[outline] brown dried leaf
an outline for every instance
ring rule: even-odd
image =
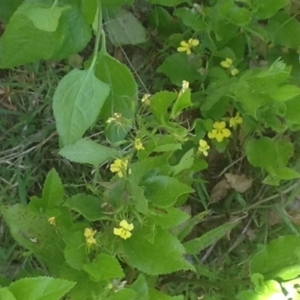
[[[230,187],[226,179],[223,179],[215,185],[212,189],[210,195],[210,204],[219,202],[221,200],[227,196],[228,190]]]
[[[267,223],[271,226],[272,226],[282,223],[283,221],[281,217],[277,211],[276,209],[271,209],[273,210],[270,210],[268,214]]]
[[[235,175],[230,173],[226,173],[225,176],[230,187],[240,193],[243,193],[249,189],[252,185],[253,179],[251,179],[247,178],[244,174],[242,175]]]

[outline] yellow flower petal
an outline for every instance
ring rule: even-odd
[[[229,129],[225,128],[222,130],[222,135],[225,137],[229,137],[231,135],[231,131]]]
[[[192,49],[188,48],[186,50],[187,55],[190,55],[191,54],[191,50]]]
[[[122,220],[119,225],[121,225],[119,226],[126,230],[131,231],[134,229],[134,225],[131,223],[129,224],[126,220]]]
[[[187,47],[178,47],[177,50],[179,52],[185,52],[187,49]]]
[[[129,231],[122,229],[122,231],[120,235],[120,237],[126,240],[127,239],[131,237],[132,235],[133,234]]]
[[[180,45],[186,48],[190,47],[189,43],[185,42],[187,41],[182,41],[181,40]]]
[[[220,63],[223,68],[230,68],[231,64],[232,66],[233,60],[230,58],[226,58],[225,60]]]
[[[225,121],[220,121],[222,122],[216,122],[213,124],[213,128],[218,129],[222,129],[226,127],[226,125]]]
[[[197,46],[198,44],[199,46],[199,40],[197,39],[189,39],[188,44],[189,42],[189,46],[190,45],[193,47]]]
[[[231,70],[231,74],[234,76],[238,74],[239,72],[240,71],[236,68],[234,68]]]

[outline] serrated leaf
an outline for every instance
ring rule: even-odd
[[[37,300],[57,300],[64,296],[64,295],[74,287],[76,283],[67,280],[55,278],[47,277],[38,277],[34,278],[24,278],[17,281],[13,283],[9,286],[9,289],[14,295],[18,300],[24,299]]]
[[[116,113],[121,114],[123,118],[127,119],[126,123],[123,127],[117,126],[113,126],[113,123],[106,125],[105,133],[110,141],[115,142],[122,140],[130,129],[136,109],[137,101],[137,85],[132,74],[126,65],[121,63],[112,57],[106,54],[99,53],[95,70],[95,73],[98,78],[109,85],[111,89],[108,97],[100,113],[104,121],[106,121]]]
[[[130,12],[126,10],[120,9],[111,9],[104,12],[104,17],[106,29],[109,37],[111,41],[116,47],[120,47],[122,45],[134,45],[143,43],[147,41],[146,33],[145,29],[137,18]]]
[[[77,270],[81,270],[84,264],[88,263],[88,259],[86,251],[86,245],[83,231],[75,231],[67,233],[64,237],[64,240],[66,244],[64,251],[65,261],[66,261],[68,265]]]
[[[193,189],[186,185],[173,178],[167,176],[163,176],[159,175],[160,176],[153,176],[144,181],[143,185],[145,189],[145,197],[157,206],[162,207],[168,207],[174,204],[179,196],[189,193],[193,192]]]
[[[47,175],[44,185],[43,190],[42,197],[42,201],[46,204],[44,204],[46,208],[49,208],[58,206],[63,202],[64,194],[64,188],[60,178],[59,175],[55,169],[52,169]]]
[[[98,281],[105,280],[121,278],[125,276],[123,271],[117,259],[114,257],[108,254],[104,253],[99,253],[101,254],[98,254],[94,261],[88,264],[83,265],[83,270],[85,271],[91,276],[92,280]]]
[[[132,266],[145,273],[151,275],[156,275],[165,274],[181,270],[194,270],[193,266],[188,261],[184,259],[185,250],[182,244],[173,236],[168,232],[158,227],[154,229],[144,226],[145,227],[134,229],[131,238],[123,242],[124,252],[128,261]]]
[[[56,232],[52,225],[49,224],[46,217],[38,215],[32,212],[29,207],[18,204],[9,207],[5,206],[1,206],[1,212],[4,220],[7,225],[13,238],[21,245],[35,254],[39,261],[46,263],[49,269],[55,274],[57,274],[64,260],[62,251],[63,245],[62,239]]]
[[[131,289],[126,288],[118,291],[112,295],[111,300],[135,300],[136,298],[136,293],[135,291]]]
[[[109,86],[97,78],[94,74],[92,70],[78,70],[76,69],[67,74],[59,83],[53,97],[53,108],[57,130],[63,145],[64,146],[74,143],[81,139],[86,130],[95,122],[104,103],[109,93]]]
[[[85,139],[80,139],[74,144],[66,146],[59,151],[60,155],[74,162],[81,163],[87,163],[96,166],[100,165],[108,160],[119,156],[120,152],[114,149],[109,147],[103,146],[91,140]]]
[[[153,289],[151,289],[150,292],[150,296],[149,300],[184,300],[184,296],[180,295],[181,296],[170,296],[165,294],[160,291]]]
[[[48,60],[48,59],[59,60],[70,56],[77,53],[83,49],[91,38],[91,30],[81,14],[75,6],[62,12],[57,29],[53,32],[41,30],[36,28],[28,16],[28,12],[34,8],[45,4],[44,0],[37,0],[36,3],[23,3],[14,13],[6,27],[3,35],[1,39],[2,48],[0,64],[0,68],[11,68],[19,65],[36,61],[41,59]]]
[[[226,223],[216,228],[209,231],[198,238],[189,241],[184,244],[185,249],[186,247],[187,254],[194,255],[199,253],[204,249],[216,242],[223,237],[235,227],[235,226],[240,223],[238,221],[234,222]]]
[[[70,209],[75,211],[84,216],[87,220],[92,221],[100,220],[103,218],[103,214],[101,213],[100,200],[99,198],[90,195],[84,194],[78,194],[66,200],[66,204]]]
[[[57,29],[62,12],[67,9],[72,8],[69,6],[59,7],[57,6],[49,7],[38,5],[34,5],[36,6],[31,6],[28,10],[27,15],[37,29],[45,31],[53,32]]]
[[[185,170],[189,169],[193,166],[194,162],[194,157],[195,157],[194,153],[194,149],[191,149],[185,153],[182,157],[178,164],[172,167],[173,174],[174,176],[180,173]]]
[[[137,294],[136,299],[140,299],[147,300],[149,299],[149,290],[147,282],[145,277],[144,274],[139,274],[137,278],[134,283],[130,285],[130,288],[134,290],[136,293]]]
[[[201,31],[206,29],[208,25],[206,23],[203,16],[201,14],[196,8],[188,9],[186,7],[182,7],[175,10],[174,15],[178,17],[182,20],[184,24],[190,28],[191,28],[196,31]]]

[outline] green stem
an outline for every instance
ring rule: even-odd
[[[102,9],[101,0],[99,0],[98,7],[98,29],[96,33],[96,36],[94,48],[93,59],[92,63],[90,67],[90,69],[94,69],[96,62],[99,49],[99,45],[101,36],[103,32],[102,25]]]
[[[56,6],[57,6],[59,0],[55,0],[52,6],[51,5],[51,9]]]

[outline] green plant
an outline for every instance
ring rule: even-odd
[[[198,276],[212,277],[209,269],[197,265],[199,253],[223,238],[243,221],[244,215],[225,222],[198,236],[197,227],[209,213],[207,207],[214,202],[207,199],[204,177],[209,164],[206,158],[212,152],[225,153],[232,167],[239,160],[247,158],[246,169],[259,172],[264,184],[274,186],[300,177],[294,151],[298,144],[299,117],[298,54],[300,25],[297,19],[291,17],[291,7],[288,0],[272,1],[243,1],[223,0],[201,5],[179,0],[148,1],[152,8],[148,24],[156,29],[161,51],[157,58],[158,66],[155,74],[160,80],[153,83],[155,89],[152,94],[139,95],[135,76],[128,66],[109,55],[108,42],[115,46],[145,43],[147,39],[146,29],[124,5],[132,5],[133,1],[64,0],[58,1],[27,0],[21,3],[15,0],[11,6],[3,2],[3,20],[7,22],[0,44],[0,67],[4,69],[39,60],[64,60],[85,50],[81,57],[89,56],[80,67],[67,72],[59,82],[53,97],[53,110],[59,141],[59,155],[73,163],[88,164],[93,173],[93,180],[85,184],[85,192],[67,193],[57,171],[53,169],[48,173],[41,197],[32,197],[27,205],[2,206],[1,213],[14,239],[32,254],[45,269],[40,275],[45,274],[77,283],[68,293],[69,299],[184,299],[184,295],[170,290],[164,293],[155,288],[161,284],[161,276],[176,272],[188,271]],[[224,190],[235,189],[239,203],[233,208],[237,211],[250,211],[241,195],[252,185],[241,190],[226,177]],[[197,191],[202,211],[192,216],[182,210]],[[217,295],[226,299],[234,296],[242,288],[236,284],[230,291],[223,290]],[[96,129],[101,133],[94,140],[89,133]],[[249,285],[251,280],[245,279],[244,285]],[[198,112],[196,117],[191,116],[193,111]],[[2,288],[6,292],[11,288]]]

